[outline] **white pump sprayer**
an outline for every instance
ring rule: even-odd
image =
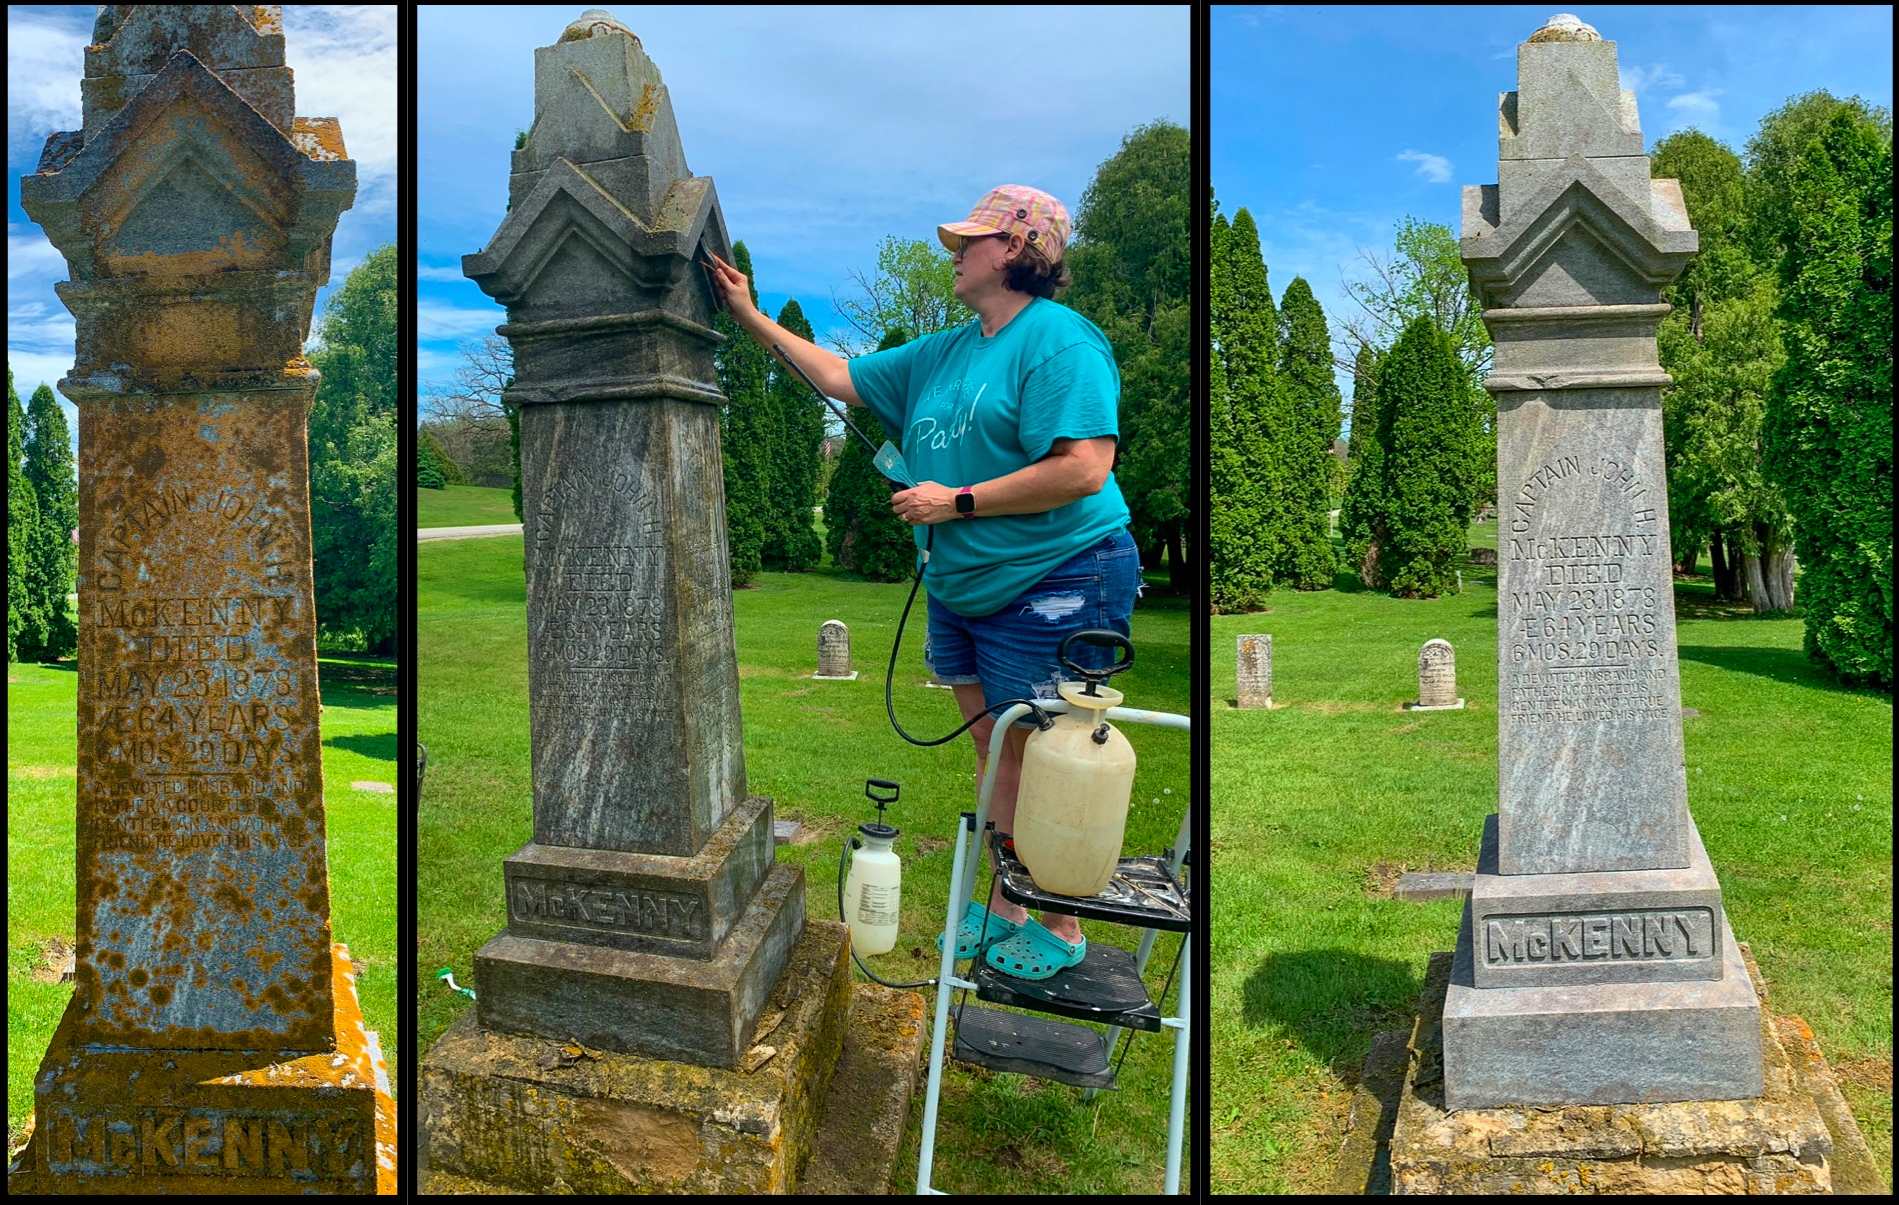
[[[898,784],[873,778],[866,783],[866,796],[877,803],[879,820],[858,826],[864,845],[853,853],[843,891],[845,918],[850,930],[853,949],[860,957],[888,953],[895,945],[900,919],[901,863],[892,846],[900,831],[882,822],[884,807],[898,799]]]
[[[1127,638],[1110,630],[1077,631],[1062,642],[1057,659],[1082,681],[1063,682],[1057,689],[1071,709],[1053,717],[1052,725],[1029,735],[1023,756],[1013,834],[1016,852],[1039,888],[1056,894],[1089,898],[1107,887],[1119,863],[1136,764],[1135,754],[1126,737],[1103,718],[1103,712],[1122,703],[1123,694],[1102,684],[1110,677],[1133,666],[1134,650]],[[1104,669],[1083,669],[1068,659],[1069,647],[1077,641],[1126,649],[1127,657]]]

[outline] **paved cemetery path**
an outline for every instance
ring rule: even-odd
[[[522,534],[524,526],[520,523],[509,524],[418,528],[416,534],[417,541],[440,540],[518,534]]]

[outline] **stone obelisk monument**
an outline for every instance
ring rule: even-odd
[[[1657,361],[1656,329],[1669,308],[1660,297],[1698,247],[1676,181],[1651,179],[1633,95],[1619,88],[1615,45],[1572,16],[1558,16],[1519,47],[1519,87],[1499,103],[1499,183],[1464,189],[1462,253],[1497,351],[1487,386],[1498,402],[1500,810],[1486,830],[1444,1011],[1445,1104],[1452,1109],[1498,1105],[1716,1100],[1758,1096],[1762,1072],[1759,1004],[1722,909],[1720,887],[1687,809],[1660,395],[1669,378]]]
[[[77,321],[76,364],[58,388],[79,407],[77,955],[73,996],[36,1077],[33,1140],[9,1170],[10,1192],[394,1192],[396,1123],[376,1038],[364,1030],[346,950],[331,943],[305,428],[318,378],[302,357],[316,291],[329,277],[331,232],[355,194],[355,172],[334,119],[296,117],[278,5],[101,5],[82,85],[83,129],[51,135],[36,172],[22,179],[22,205],[67,260],[72,278],[56,288]]]
[[[732,1191],[787,1189],[810,1140],[810,1096],[834,1066],[850,992],[843,925],[806,922],[802,870],[775,862],[771,800],[746,793],[722,483],[715,294],[702,261],[732,255],[712,181],[689,172],[662,77],[630,29],[593,9],[535,55],[535,121],[513,159],[508,215],[485,249],[464,259],[464,273],[507,308],[516,379],[505,398],[520,405],[534,837],[503,863],[508,927],[475,954],[476,1006],[430,1052],[422,1078],[432,1168],[521,1189]],[[594,1052],[575,1075],[562,1072],[574,1048]]]

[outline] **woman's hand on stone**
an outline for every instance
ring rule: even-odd
[[[741,321],[757,312],[751,298],[748,278],[714,254],[710,263],[705,264],[727,308],[736,320]]]
[[[891,496],[892,509],[898,517],[911,526],[931,525],[956,518],[955,490],[931,481],[926,481],[913,488],[900,491]]]

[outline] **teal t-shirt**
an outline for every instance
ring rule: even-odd
[[[1037,297],[992,337],[982,336],[980,320],[848,361],[854,391],[892,431],[900,431],[900,448],[914,479],[959,488],[1008,475],[1046,457],[1054,440],[1118,436],[1119,375],[1107,337],[1085,317],[1055,302]],[[938,523],[924,581],[932,597],[961,616],[981,617],[998,611],[1062,563],[1128,524],[1129,512],[1112,474],[1100,492],[1044,513],[983,516],[978,492],[976,517]],[[929,528],[916,528],[916,543],[923,548]]]

